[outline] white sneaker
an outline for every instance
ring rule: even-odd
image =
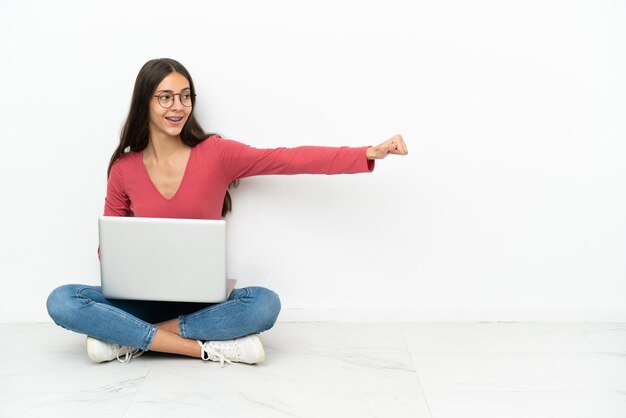
[[[265,355],[262,343],[258,335],[252,334],[245,337],[233,340],[219,341],[209,341],[205,342],[197,341],[201,348],[201,356],[203,360],[219,361],[223,368],[225,363],[239,362],[250,364],[257,364],[264,361]]]
[[[138,349],[126,346],[122,346],[117,344],[105,342],[89,336],[87,338],[87,352],[90,359],[95,362],[99,363],[109,361],[116,359],[122,363],[127,364],[132,358],[140,356],[144,352]]]

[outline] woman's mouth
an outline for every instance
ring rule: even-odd
[[[169,117],[165,117],[166,120],[171,124],[175,126],[179,125],[183,119],[183,117],[181,116],[171,116]]]

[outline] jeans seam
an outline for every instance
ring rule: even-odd
[[[230,307],[234,304],[239,304],[244,303],[240,300],[244,298],[250,297],[250,290],[247,288],[240,289],[245,291],[245,295],[239,298],[231,300],[228,300],[222,303],[217,304],[186,315],[181,315],[179,318],[179,322],[180,332],[182,337],[187,338],[187,320],[192,320],[196,317],[201,315],[209,311],[218,311]]]
[[[119,308],[113,309],[107,305],[103,304],[98,304],[97,306],[103,309],[105,309],[112,313],[116,314],[116,315],[133,322],[137,325],[146,328],[153,326],[144,321],[139,320],[131,315],[120,309]],[[92,301],[89,303],[97,303]],[[148,326],[145,325],[148,324]]]
[[[81,294],[82,290],[91,289],[91,286],[83,286],[76,290],[76,296],[88,304],[92,304],[99,309],[103,309],[123,319],[131,322],[147,331],[147,334],[141,347],[135,347],[140,349],[143,351],[147,351],[157,331],[157,327],[144,321],[139,320],[133,316],[118,308],[115,308],[106,304],[97,302]]]
[[[151,344],[158,329],[158,327],[154,325],[151,325],[146,338],[145,338],[143,346],[139,348],[144,351],[148,351]]]
[[[82,286],[76,290],[75,295],[76,297],[88,302],[93,302],[93,300],[82,295],[82,291],[87,289],[91,289],[91,287],[89,286]]]
[[[233,305],[234,304],[238,304],[243,303],[238,299],[234,300],[233,300],[213,306],[205,308],[187,315],[185,315],[185,319],[193,319],[198,316],[199,316],[204,313],[210,311],[218,311]]]
[[[187,338],[186,333],[186,327],[185,320],[183,315],[181,315],[177,318],[179,318],[179,332],[181,337],[186,338]]]
[[[109,305],[102,303],[97,302],[78,293],[86,289],[91,289],[87,286],[81,288],[76,291],[76,295],[80,298],[90,303],[96,304],[99,308],[108,310],[110,312],[116,314],[116,315],[129,320],[142,327],[146,328],[145,324],[148,324],[144,321],[139,321],[133,316],[127,313],[123,309],[115,308]]]

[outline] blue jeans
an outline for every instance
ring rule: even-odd
[[[273,291],[260,287],[250,287],[233,290],[227,301],[215,304],[123,300],[106,299],[102,294],[100,286],[71,284],[61,286],[52,291],[47,300],[48,313],[55,323],[64,328],[102,340],[147,351],[151,344],[158,327],[154,324],[178,317],[181,337],[205,341],[234,339],[270,329],[276,321],[281,307],[279,298]]]

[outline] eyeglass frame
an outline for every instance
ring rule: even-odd
[[[192,107],[193,105],[193,98],[197,96],[194,92],[193,94],[190,88],[188,89],[182,89],[184,90],[178,93],[174,93],[169,91],[163,91],[163,93],[172,95],[172,103],[168,106],[167,107],[162,105],[159,99],[161,95],[153,95],[153,97],[156,97],[159,104],[162,108],[168,109],[172,107],[174,105],[175,101],[175,96],[178,95],[180,103],[185,107]],[[185,90],[189,90],[189,95],[192,102],[190,105],[185,105],[182,101],[181,97],[182,93]]]

